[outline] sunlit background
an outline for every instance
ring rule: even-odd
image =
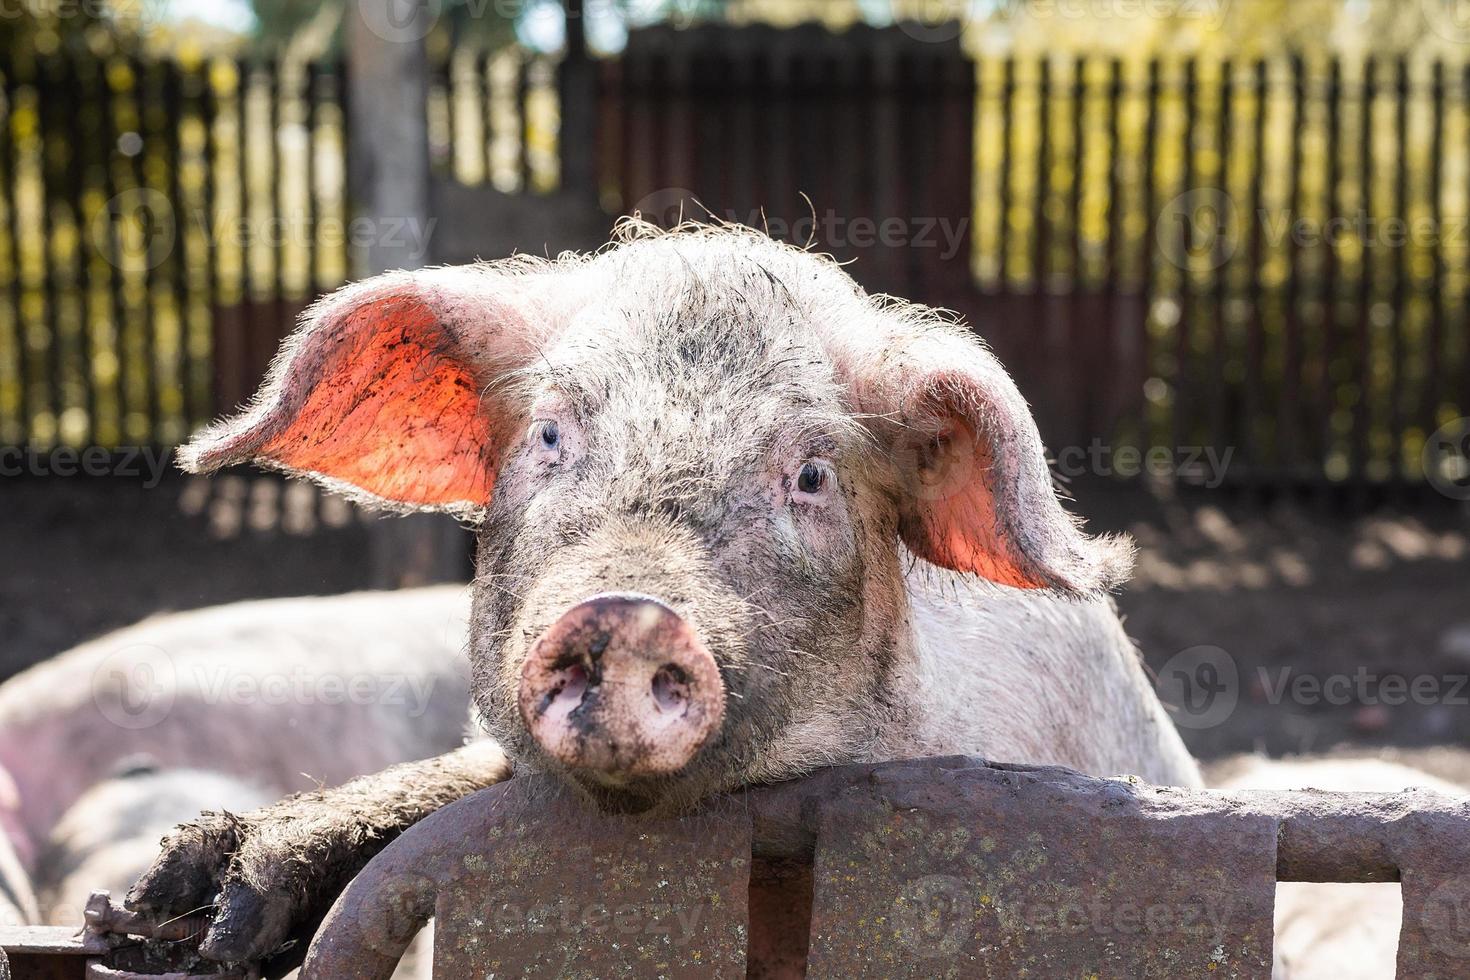
[[[955,309],[985,337],[1019,380],[1083,515],[1140,539],[1140,574],[1120,604],[1152,665],[1199,644],[1220,645],[1245,666],[1412,672],[1470,671],[1469,561],[1461,425],[1470,403],[1470,22],[1454,3],[1351,0],[585,0],[570,23],[560,0],[434,0],[428,36],[427,155],[435,185],[553,209],[580,202],[602,235],[620,212],[739,220],[836,254],[867,287]],[[13,558],[0,576],[0,676],[104,629],[161,611],[250,596],[332,592],[376,584],[375,519],[309,487],[243,471],[204,481],[168,471],[69,477],[54,472],[57,449],[165,455],[199,425],[245,400],[300,309],[365,268],[354,185],[343,25],[356,6],[260,0],[150,0],[89,4],[9,2],[0,18],[0,444],[20,463],[0,479],[0,530]],[[1370,704],[1283,706],[1247,685],[1245,706],[1225,728],[1185,732],[1196,751],[1452,744],[1470,734],[1464,709]],[[449,208],[408,234],[416,262],[544,250],[547,236],[503,244],[448,247],[468,234]],[[562,82],[569,56],[590,63],[589,128],[569,138]],[[1161,452],[1159,467],[1129,465],[1119,451]]]

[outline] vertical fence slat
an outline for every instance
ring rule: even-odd
[[[1051,61],[1043,56],[1036,64],[1035,96],[1036,112],[1035,122],[1037,144],[1033,166],[1034,187],[1031,195],[1030,242],[1033,251],[1029,259],[1029,321],[1022,346],[1018,347],[1019,370],[1037,379],[1049,389],[1057,388],[1054,364],[1049,363],[1045,346],[1050,307],[1046,284],[1049,265],[1049,224],[1046,213],[1051,171]],[[1051,428],[1044,418],[1043,425]]]
[[[1443,357],[1442,344],[1445,305],[1444,301],[1446,253],[1449,235],[1445,219],[1443,177],[1445,88],[1444,62],[1437,57],[1432,66],[1430,100],[1431,123],[1428,182],[1429,216],[1434,233],[1429,284],[1429,317],[1424,353],[1423,375],[1417,421],[1427,437],[1438,427],[1437,417],[1441,395],[1440,377]],[[1461,409],[1470,413],[1470,405],[1462,405]]]
[[[17,225],[18,191],[15,139],[18,86],[13,57],[6,56],[0,68],[4,72],[5,96],[4,126],[0,131],[0,165],[3,169],[3,195],[5,202],[5,232],[9,266],[6,285],[10,304],[9,337],[7,345],[11,353],[11,365],[14,378],[12,408],[15,415],[9,427],[14,439],[25,443],[31,439],[29,408],[27,354],[28,337],[21,306],[20,261],[20,239]]]
[[[1003,291],[1009,291],[1012,266],[1010,260],[1010,237],[1008,230],[1013,203],[1011,173],[1014,161],[1013,144],[1015,130],[1014,107],[1016,92],[1016,62],[1014,57],[1008,55],[1004,59],[1000,101],[1002,129],[998,197],[999,223],[998,268],[997,279]]]
[[[1458,397],[1458,413],[1462,416],[1470,416],[1470,337],[1466,328],[1462,326],[1457,348],[1460,358],[1457,372],[1452,376],[1451,389]],[[1466,135],[1470,137],[1470,63],[1462,67],[1460,91],[1462,118],[1466,119],[1465,128]],[[1470,318],[1470,286],[1463,285],[1459,298],[1459,321],[1463,324]],[[1462,257],[1462,271],[1470,267],[1470,254]],[[1470,139],[1461,145],[1470,153]],[[1470,187],[1463,187],[1464,192],[1470,196]],[[1461,219],[1470,222],[1470,217]],[[1470,213],[1470,206],[1465,210]]]
[[[1069,268],[1065,286],[1068,292],[1065,336],[1048,354],[1066,365],[1067,384],[1061,389],[1071,394],[1068,403],[1054,408],[1066,413],[1070,423],[1065,429],[1058,427],[1057,434],[1070,445],[1081,445],[1094,430],[1096,415],[1096,374],[1098,333],[1095,322],[1089,322],[1085,309],[1087,282],[1084,268],[1083,219],[1083,176],[1086,165],[1085,101],[1087,96],[1087,58],[1079,57],[1072,60],[1072,79],[1070,99],[1071,180],[1067,189],[1068,233],[1067,247]]]
[[[1305,327],[1301,310],[1300,286],[1302,251],[1298,235],[1288,234],[1285,290],[1282,304],[1283,316],[1280,398],[1278,404],[1276,465],[1283,478],[1296,470],[1300,451],[1299,415],[1302,399],[1302,372]],[[1293,55],[1288,62],[1291,109],[1290,150],[1288,166],[1287,219],[1293,223],[1302,216],[1303,183],[1302,176],[1305,129],[1305,65],[1300,55]]]
[[[1181,266],[1178,293],[1178,318],[1175,326],[1173,404],[1170,444],[1177,447],[1186,443],[1191,425],[1195,391],[1191,339],[1196,310],[1194,272],[1194,250],[1196,243],[1195,216],[1191,214],[1191,220],[1180,227],[1181,242],[1178,251]],[[1182,174],[1177,193],[1187,194],[1196,189],[1196,136],[1198,108],[1198,77],[1197,62],[1191,60],[1185,63],[1181,98],[1184,117],[1184,124],[1180,146],[1182,157]]]
[[[1211,345],[1213,369],[1209,371],[1208,445],[1223,447],[1230,445],[1231,435],[1227,420],[1227,387],[1226,368],[1229,352],[1227,338],[1232,265],[1230,261],[1232,257],[1226,250],[1231,244],[1228,234],[1218,234],[1216,238],[1214,256],[1211,261],[1214,283],[1212,302]],[[1230,165],[1235,63],[1227,58],[1219,67],[1218,92],[1215,147],[1219,170],[1217,185],[1227,197],[1231,194]],[[1237,215],[1237,221],[1256,222],[1254,214]]]
[[[1394,257],[1393,282],[1391,298],[1392,315],[1390,369],[1388,404],[1389,413],[1388,474],[1395,477],[1403,473],[1403,444],[1405,435],[1404,388],[1406,369],[1408,319],[1405,306],[1408,295],[1408,277],[1407,254],[1411,246],[1411,239],[1407,237],[1396,246],[1391,242],[1382,243],[1391,248]],[[1394,128],[1395,144],[1399,149],[1394,175],[1393,219],[1399,222],[1408,222],[1409,173],[1408,168],[1408,117],[1410,93],[1409,65],[1406,57],[1400,56],[1396,62],[1394,94],[1395,102]]]
[[[1117,327],[1120,279],[1123,274],[1120,261],[1124,216],[1120,198],[1120,172],[1124,159],[1119,144],[1119,120],[1123,83],[1121,58],[1111,58],[1108,62],[1105,135],[1106,146],[1105,229],[1106,238],[1103,253],[1103,272],[1104,276],[1102,330],[1100,341],[1102,358],[1096,363],[1109,365],[1102,373],[1106,386],[1101,403],[1101,415],[1092,420],[1091,431],[1114,431],[1119,421],[1121,407],[1141,382],[1132,372]]]
[[[1253,64],[1252,83],[1254,115],[1252,133],[1252,164],[1250,170],[1248,201],[1250,212],[1248,254],[1248,318],[1242,398],[1242,453],[1247,460],[1257,461],[1261,442],[1258,438],[1264,401],[1264,367],[1265,327],[1262,308],[1264,248],[1262,221],[1258,217],[1264,209],[1265,152],[1267,105],[1269,94],[1269,64],[1262,58]]]
[[[1140,449],[1146,448],[1151,441],[1153,429],[1152,389],[1154,348],[1151,327],[1155,314],[1153,297],[1156,278],[1155,264],[1159,259],[1159,244],[1162,228],[1155,186],[1161,88],[1160,61],[1152,58],[1148,64],[1145,92],[1145,124],[1141,163],[1143,192],[1141,196],[1144,210],[1144,232],[1141,242],[1141,314],[1138,325],[1138,357],[1144,397],[1139,401],[1140,409],[1138,443]]]
[[[87,159],[93,139],[89,138],[88,125],[93,102],[83,96],[84,70],[82,60],[72,52],[66,52],[67,88],[79,100],[73,110],[67,113],[69,149],[68,191],[77,248],[72,260],[75,272],[72,284],[78,306],[78,339],[75,354],[79,361],[72,368],[80,390],[81,421],[76,428],[76,442],[94,441],[97,400],[90,355],[93,316],[91,270],[95,250],[87,210]]]
[[[1357,305],[1358,309],[1357,342],[1354,352],[1356,363],[1357,390],[1353,410],[1351,471],[1355,483],[1361,486],[1368,464],[1371,389],[1370,336],[1372,295],[1373,291],[1371,250],[1363,246],[1359,251]],[[1358,198],[1365,214],[1371,213],[1372,203],[1371,191],[1374,173],[1373,158],[1372,124],[1376,67],[1375,59],[1369,57],[1363,64],[1359,90],[1359,139]]]
[[[191,411],[191,424],[199,425],[207,421],[216,409],[213,387],[213,364],[217,353],[214,347],[214,319],[219,297],[216,198],[216,185],[220,163],[217,140],[218,102],[212,77],[216,62],[207,58],[198,67],[197,94],[200,131],[199,158],[199,199],[201,211],[198,230],[204,237],[204,246],[198,259],[199,271],[197,306],[202,312],[201,322],[194,341],[197,396]]]
[[[65,341],[58,306],[56,235],[52,200],[59,190],[54,165],[59,147],[52,131],[54,117],[61,118],[56,59],[46,59],[39,64],[35,76],[36,139],[38,156],[36,172],[40,239],[37,243],[36,254],[39,262],[41,313],[45,334],[51,341],[35,354],[40,382],[37,386],[40,395],[33,410],[35,416],[46,421],[46,443],[59,441],[59,421],[61,413],[62,358]]]
[[[1321,416],[1316,422],[1316,431],[1321,445],[1321,463],[1326,466],[1336,450],[1334,418],[1338,401],[1334,370],[1338,349],[1339,275],[1338,236],[1331,236],[1325,241],[1323,254],[1322,315],[1323,319],[1321,359],[1317,384]],[[1339,185],[1341,178],[1341,60],[1335,55],[1329,62],[1325,94],[1327,121],[1324,188],[1325,212],[1330,217],[1343,213]]]
[[[117,143],[120,134],[119,103],[113,80],[117,65],[109,59],[99,65],[100,97],[104,122],[102,144],[105,206],[110,211],[103,219],[105,229],[100,236],[104,238],[107,261],[108,303],[106,314],[107,326],[99,355],[112,364],[115,413],[112,441],[127,441],[126,422],[130,406],[127,377],[127,365],[123,326],[127,318],[121,265],[122,248],[119,216],[114,212],[120,187],[118,180]]]

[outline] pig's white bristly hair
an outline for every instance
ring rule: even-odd
[[[995,356],[953,313],[886,295],[868,296],[832,257],[776,242],[756,230],[736,225],[686,223],[668,232],[634,219],[626,219],[615,228],[615,241],[631,252],[650,247],[672,249],[694,263],[702,246],[711,253],[704,266],[714,276],[720,265],[743,258],[762,266],[785,287],[808,315],[807,322],[853,391],[856,414],[921,428],[938,426],[938,406],[974,421],[993,446],[994,469],[985,479],[994,481],[997,527],[979,528],[985,517],[979,509],[970,509],[970,527],[988,531],[989,540],[1014,539],[1024,572],[1079,594],[1105,590],[1127,581],[1135,557],[1131,540],[1119,535],[1086,536],[1080,520],[1063,509],[1029,406]]]
[[[465,266],[390,273],[349,285],[314,303],[301,317],[299,329],[282,346],[260,390],[240,415],[213,423],[179,451],[180,466],[191,472],[205,472],[253,458],[253,451],[290,420],[290,403],[305,397],[287,386],[288,371],[308,352],[308,341],[363,305],[398,295],[415,295],[430,308],[486,382],[483,397],[489,397],[542,352],[584,307],[597,303],[616,287],[633,288],[639,296],[655,295],[660,284],[686,290],[691,282],[717,285],[738,267],[759,269],[804,315],[804,327],[830,356],[837,374],[853,391],[851,420],[867,418],[874,428],[935,427],[939,405],[972,421],[990,441],[996,465],[985,478],[995,493],[990,527],[977,499],[963,521],[978,541],[1014,540],[1014,561],[1027,577],[1077,593],[1107,589],[1126,579],[1132,564],[1132,546],[1124,537],[1087,537],[1058,501],[1039,434],[1024,400],[993,354],[950,313],[888,296],[868,296],[832,257],[774,241],[757,230],[738,225],[689,222],[667,231],[633,217],[618,221],[608,244],[590,254],[566,253],[553,259],[523,256]],[[264,465],[307,477],[368,506],[397,511],[421,509],[383,498],[327,474],[305,472],[267,459],[255,460]],[[479,515],[478,505],[438,506],[468,520]]]

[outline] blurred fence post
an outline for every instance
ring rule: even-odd
[[[355,0],[347,6],[346,29],[349,194],[355,214],[372,220],[376,229],[430,228],[428,143],[426,113],[428,66],[423,40],[432,24],[430,5],[423,0]],[[370,573],[374,587],[392,588],[465,578],[468,543],[465,533],[453,519],[440,515],[414,515],[402,518],[380,520],[373,525]],[[368,275],[420,265],[423,260],[413,235],[374,234],[357,258],[359,274]]]
[[[585,192],[595,201],[597,191],[597,116],[598,108],[596,67],[589,57],[585,33],[585,14],[583,0],[564,0],[566,19],[565,50],[559,72],[560,135],[558,140],[562,186],[576,192]]]

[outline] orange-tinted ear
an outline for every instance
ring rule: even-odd
[[[241,416],[218,423],[199,434],[181,453],[182,466],[197,473],[248,460],[308,477],[381,507],[470,513],[489,502],[500,448],[517,419],[513,410],[485,389],[499,376],[526,363],[550,329],[525,280],[499,273],[489,265],[388,274],[353,284],[321,300],[305,313],[298,331],[283,346],[253,403]]]
[[[881,439],[893,450],[903,487],[899,531],[912,553],[929,562],[1019,588],[1048,588],[1086,595],[1124,582],[1132,567],[1132,545],[1126,538],[1087,536],[1061,505],[1053,487],[1040,436],[1025,401],[997,360],[971,335],[947,324],[903,325],[863,356],[848,342],[848,369],[859,409],[872,415]]]

